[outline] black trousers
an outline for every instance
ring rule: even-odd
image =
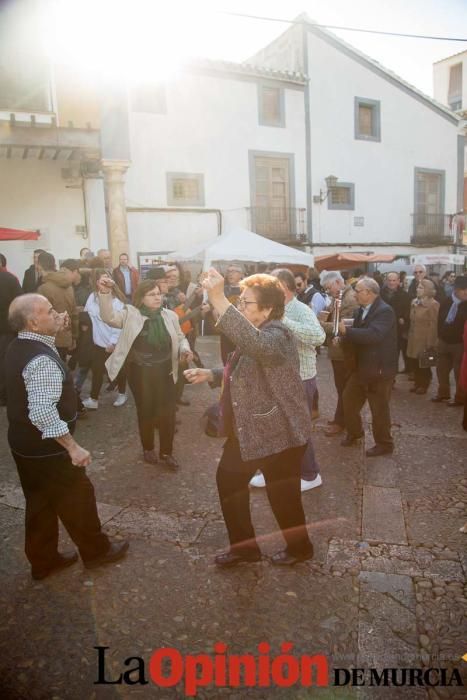
[[[347,382],[350,376],[351,372],[346,361],[332,360],[332,365],[336,390],[338,398],[334,416],[334,423],[342,427],[345,427],[343,399],[343,393]]]
[[[367,399],[371,410],[373,435],[376,445],[392,446],[393,442],[391,434],[390,399],[393,383],[393,378],[383,379],[368,383],[361,383],[356,372],[353,372],[346,383],[343,395],[345,425],[348,435],[355,438],[363,436],[363,428],[360,413]]]
[[[432,372],[431,367],[420,368],[419,363],[417,359],[414,369],[415,388],[420,388],[427,389],[431,383],[432,377]]]
[[[1,333],[0,336],[0,405],[6,405],[6,388],[5,365],[5,356],[7,348],[10,343],[15,337],[15,335],[11,333]]]
[[[62,522],[71,538],[78,548],[84,562],[107,552],[110,545],[108,538],[101,530],[101,525],[97,511],[93,485],[87,476],[84,468],[73,466],[67,452],[59,456],[37,458],[23,457],[13,453],[26,502],[25,527],[25,552],[33,571],[46,571],[54,562],[57,556],[58,538],[58,518]]]
[[[161,385],[160,376],[157,370],[151,367],[143,367],[131,362],[128,366],[128,381],[136,403],[139,433],[143,449],[151,452],[154,448],[154,430],[158,428],[160,445],[159,449],[160,455],[172,455],[175,430],[175,388],[171,374],[166,380],[166,392]]]
[[[98,400],[103,381],[104,375],[106,371],[105,364],[106,360],[110,357],[110,353],[106,352],[105,348],[95,345],[94,344],[92,352],[92,362],[91,366],[92,372],[92,378],[91,391],[90,395],[93,400]],[[126,378],[125,365],[120,371],[116,379],[119,393],[125,393],[126,385]]]
[[[235,438],[228,438],[217,470],[217,485],[222,510],[232,551],[247,553],[258,550],[251,518],[249,502],[249,481],[259,468],[266,479],[266,491],[272,510],[287,543],[287,551],[293,555],[306,555],[313,549],[307,532],[300,490],[300,472],[302,459],[307,445],[286,450],[259,460],[243,461],[240,454],[239,443]]]

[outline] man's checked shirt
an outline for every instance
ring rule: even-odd
[[[69,433],[69,429],[67,423],[61,420],[56,407],[62,393],[64,374],[57,361],[46,355],[37,355],[25,367],[22,373],[28,397],[29,418],[33,424],[42,434],[42,439],[60,437]],[[48,336],[26,331],[18,332],[18,338],[36,341],[43,343],[54,350],[59,358],[55,345],[55,340],[54,336]]]
[[[316,352],[315,348],[321,345],[325,339],[325,333],[318,320],[315,313],[310,307],[294,298],[290,302],[285,305],[285,312],[282,321],[293,333],[295,338],[299,355],[300,365],[300,373],[302,380],[311,379],[316,376]]]

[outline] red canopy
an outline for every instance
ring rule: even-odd
[[[40,236],[40,232],[31,230],[24,230],[8,228],[0,227],[0,240],[4,241],[13,240],[37,240]]]
[[[396,256],[389,254],[375,254],[353,253],[341,253],[315,257],[315,266],[319,271],[324,270],[344,270],[356,267],[360,264],[386,262],[393,262]]]

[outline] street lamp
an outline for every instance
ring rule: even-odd
[[[330,191],[336,187],[338,180],[337,176],[330,175],[325,178],[326,186],[327,189],[325,193],[320,189],[319,195],[313,197],[313,202],[321,204],[326,200],[329,195]]]

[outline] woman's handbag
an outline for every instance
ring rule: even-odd
[[[418,359],[420,368],[428,368],[433,367],[437,365],[438,357],[438,351],[434,348],[428,348],[420,353],[419,352]]]

